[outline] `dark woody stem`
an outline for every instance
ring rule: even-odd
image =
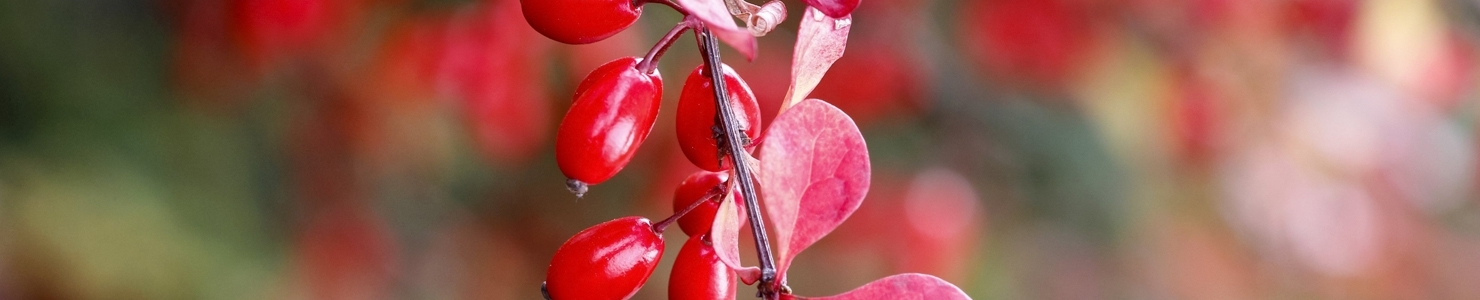
[[[756,249],[759,257],[761,276],[758,286],[758,296],[768,300],[773,300],[778,298],[775,282],[777,275],[771,247],[760,211],[751,171],[748,164],[740,159],[744,154],[745,148],[742,144],[740,123],[737,119],[735,109],[731,106],[723,79],[723,73],[717,40],[707,27],[699,26],[696,31],[702,56],[715,96],[717,110],[729,152],[728,156],[734,169],[747,210],[750,227],[756,242]]]

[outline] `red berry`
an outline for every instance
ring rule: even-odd
[[[734,300],[736,293],[736,278],[734,273],[720,261],[712,246],[704,236],[692,236],[680,251],[674,263],[671,274],[668,293],[671,300],[701,299],[708,300],[717,299]]]
[[[533,28],[545,36],[562,43],[571,44],[587,44],[605,39],[627,28],[641,15],[642,8],[638,1],[624,0],[520,0],[524,17]]]
[[[660,233],[655,231],[648,219],[639,217],[626,217],[602,223],[579,232],[564,243],[555,253],[547,273],[545,290],[553,300],[585,299],[628,299],[644,284],[655,268],[664,251],[664,242]]]
[[[598,184],[612,177],[630,161],[639,146],[648,136],[656,120],[662,95],[661,78],[655,69],[648,75],[634,67],[640,59],[633,57],[627,57],[612,61],[594,70],[577,87],[574,102],[561,122],[556,139],[556,159],[561,170],[570,180],[573,189],[584,189],[585,184]]]
[[[715,125],[717,124],[714,94],[710,79],[702,73],[707,73],[705,66],[701,65],[692,72],[686,81],[678,104],[676,120],[676,130],[680,147],[687,158],[694,164],[702,169],[713,171],[725,171],[730,167],[728,162],[721,162],[718,147],[720,141],[716,139]],[[760,119],[759,106],[749,86],[727,65],[722,65],[728,97],[731,105],[741,117],[737,119],[746,137],[756,137],[760,127]]]
[[[728,179],[728,173],[720,172],[699,171],[686,178],[675,191],[673,200],[673,208],[675,213],[682,211],[697,201],[704,199],[708,196],[714,195],[686,214],[678,220],[681,229],[687,236],[698,236],[709,232],[720,202],[724,199],[720,193],[723,189],[722,184]]]

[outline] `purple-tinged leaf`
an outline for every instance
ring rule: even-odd
[[[860,4],[861,0],[803,0],[811,7],[815,7],[816,8],[828,16],[839,18],[849,15]]]
[[[931,275],[915,273],[907,273],[894,275],[871,282],[853,290],[842,294],[825,297],[795,297],[795,299],[838,300],[946,300],[972,299],[959,288],[950,283]]]
[[[749,60],[754,60],[758,47],[756,39],[747,29],[739,27],[723,0],[674,0],[678,5],[688,10],[691,15],[704,22],[715,36],[735,49]]]
[[[843,55],[851,25],[851,15],[845,15],[840,18],[830,17],[812,8],[807,8],[802,18],[794,51],[792,65],[792,79],[791,84],[780,110],[784,111],[806,98],[817,85],[830,67]]]
[[[771,239],[775,247],[779,277],[783,279],[791,260],[800,252],[836,228],[858,208],[867,192],[870,182],[870,164],[864,139],[853,120],[837,108],[821,100],[810,99],[800,103],[778,116],[766,132],[761,145],[759,179],[767,216],[775,228]]]

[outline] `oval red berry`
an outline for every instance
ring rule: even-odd
[[[646,74],[634,67],[640,59],[627,56],[608,63],[594,70],[577,88],[574,102],[562,120],[556,136],[556,159],[561,170],[568,178],[588,184],[598,184],[612,177],[630,161],[639,146],[647,137],[655,123],[662,95],[661,79],[656,69],[650,74]]]
[[[649,219],[638,217],[626,217],[602,223],[579,232],[564,243],[556,252],[547,272],[545,291],[553,299],[559,300],[582,299],[626,299],[631,297],[651,275],[663,253],[664,243],[660,234],[654,231]]]
[[[731,300],[736,299],[736,276],[727,266],[720,262],[712,246],[704,240],[702,236],[693,236],[684,245],[680,251],[673,265],[668,292],[670,300]]]
[[[627,28],[641,15],[642,7],[629,0],[521,0],[521,7],[525,18],[531,27],[550,39],[567,44],[587,44],[603,40]]]
[[[704,200],[697,207],[690,211],[678,220],[681,229],[687,236],[700,236],[710,231],[719,203],[723,199],[722,195],[723,185],[728,178],[728,173],[720,172],[699,171],[689,176],[679,185],[674,194],[673,209],[675,213],[679,212],[698,201]]]
[[[720,140],[716,139],[716,103],[710,78],[706,76],[705,66],[701,65],[688,76],[681,94],[677,110],[676,129],[680,147],[687,158],[699,168],[711,171],[723,171],[729,169],[729,161],[721,162],[719,151]],[[758,103],[748,85],[728,65],[722,65],[726,88],[731,107],[735,109],[743,133],[750,138],[757,137],[761,123]]]

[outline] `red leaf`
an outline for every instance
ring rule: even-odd
[[[861,0],[803,0],[811,7],[817,8],[828,16],[836,18],[841,18],[850,15],[853,10],[860,4]]]
[[[688,10],[691,15],[704,22],[715,36],[738,51],[749,60],[754,60],[757,50],[756,38],[747,29],[739,27],[730,13],[728,8],[722,0],[674,0],[678,5]]]
[[[972,299],[959,288],[937,277],[925,274],[912,273],[894,275],[871,282],[853,290],[842,294],[825,297],[798,297],[798,299],[839,300],[874,300],[879,299],[902,300],[921,300],[928,299],[933,300]]]
[[[836,19],[825,15],[812,8],[807,8],[802,18],[793,55],[792,68],[792,82],[781,108],[782,112],[804,99],[815,88],[832,64],[842,56],[846,47],[847,39],[851,26],[851,16],[845,16]]]
[[[722,202],[718,209],[710,231],[712,245],[720,261],[736,272],[740,281],[751,285],[760,278],[760,268],[752,267],[743,267],[739,255],[738,247],[741,227],[747,217],[744,210],[737,205],[739,198],[735,197],[735,193],[731,193]],[[733,191],[738,188],[733,180],[730,187]]]
[[[870,183],[870,166],[865,142],[854,121],[839,109],[821,100],[810,99],[779,115],[766,133],[760,151],[761,156],[759,174],[767,215],[775,226],[772,237],[778,259],[777,272],[783,280],[791,260],[801,251],[833,230],[854,212],[861,203]]]

